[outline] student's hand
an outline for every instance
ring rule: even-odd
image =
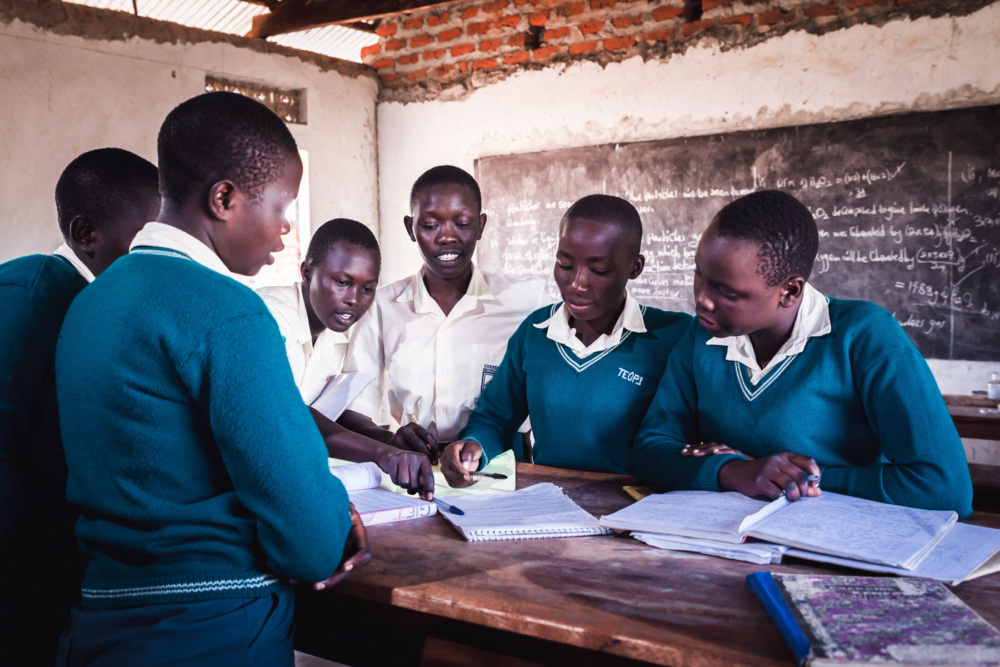
[[[366,530],[361,518],[353,504],[350,505],[351,527],[344,548],[343,558],[337,569],[329,579],[313,584],[313,589],[318,591],[334,586],[342,581],[351,571],[368,563],[371,559],[371,553]]]
[[[474,474],[479,467],[483,452],[479,443],[467,440],[461,440],[450,443],[441,455],[441,470],[450,486],[457,488],[469,486],[479,481],[481,477]]]
[[[742,452],[723,444],[713,443],[701,443],[699,444],[689,444],[684,446],[681,451],[682,456],[697,457],[701,457],[718,454],[737,454],[743,456],[747,456]]]
[[[807,475],[820,475],[820,468],[812,458],[792,453],[787,451],[752,460],[734,460],[727,462],[719,469],[718,478],[720,486],[727,490],[734,490],[751,497],[762,496],[774,500],[784,493],[790,502],[806,496],[819,496],[821,491],[817,483],[808,483]]]
[[[407,490],[409,494],[419,493],[424,500],[432,500],[434,490],[434,475],[430,461],[426,455],[413,452],[394,449],[388,452],[376,462],[383,471],[389,475],[393,483]]]
[[[393,436],[390,444],[400,449],[418,452],[427,456],[433,466],[438,463],[440,446],[431,432],[417,423],[409,423],[400,427]]]

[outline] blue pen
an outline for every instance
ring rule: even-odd
[[[820,475],[808,475],[807,478],[807,483],[813,484],[817,484],[820,480]]]
[[[449,504],[437,497],[434,497],[433,500],[434,503],[443,510],[458,515],[465,515],[464,511],[457,507]]]

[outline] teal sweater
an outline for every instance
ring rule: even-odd
[[[38,531],[51,526],[54,518],[64,520],[68,513],[65,501],[65,464],[60,437],[54,378],[56,343],[59,330],[70,303],[88,283],[67,260],[55,255],[33,255],[12,260],[0,266],[0,442],[0,534],[18,543],[33,541]],[[17,539],[9,533],[19,523]],[[20,550],[26,545],[20,544],[10,549]]]
[[[757,458],[786,450],[814,458],[822,469],[822,489],[890,503],[923,508],[953,510],[963,517],[971,513],[972,487],[962,444],[928,366],[890,313],[869,302],[830,299],[831,333],[810,339],[802,352],[779,363],[754,388],[744,365],[726,359],[726,347],[705,345],[710,336],[695,320],[677,346],[634,444],[636,477],[660,491],[683,489],[721,490],[717,480],[719,468],[735,455],[717,455],[700,458],[684,458],[679,452],[686,443],[713,442],[726,444]]]
[[[506,354],[496,374],[481,395],[477,406],[458,438],[477,441],[482,447],[487,460],[501,453],[525,418],[530,416],[535,442],[533,451],[535,463],[559,467],[625,474],[631,474],[631,443],[656,388],[672,349],[691,321],[688,315],[643,307],[646,332],[638,333],[625,330],[620,343],[610,350],[594,353],[582,359],[566,347],[548,338],[546,330],[533,326],[550,318],[560,304],[555,304],[536,311],[523,321],[508,343]]]
[[[343,486],[328,473],[325,447],[292,377],[278,328],[261,299],[252,290],[173,251],[144,247],[118,260],[78,297],[66,316],[56,355],[57,386],[69,473],[67,496],[83,510],[75,532],[90,561],[83,587],[83,604],[92,607],[115,607],[211,599],[260,597],[280,586],[277,576],[307,581],[325,580],[337,569],[349,528],[348,501]]]

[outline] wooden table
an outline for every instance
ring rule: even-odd
[[[649,663],[680,666],[791,665],[792,656],[764,608],[744,583],[747,574],[761,570],[810,573],[835,573],[839,570],[803,562],[774,566],[761,566],[693,554],[681,556],[617,536],[475,543],[467,543],[440,516],[374,527],[368,531],[373,545],[373,561],[332,592],[298,592],[296,648],[356,666],[418,664],[425,635],[531,660],[532,664],[599,665]],[[620,488],[629,478],[519,464],[518,487],[548,480],[562,486],[577,503],[597,516],[615,511],[631,502]],[[1000,628],[1000,573],[959,585],[957,594],[991,623]],[[1000,515],[976,513],[972,522],[1000,528]]]

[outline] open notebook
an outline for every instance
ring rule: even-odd
[[[366,526],[429,516],[437,513],[437,508],[433,503],[424,501],[419,498],[377,488],[382,480],[382,473],[376,464],[369,462],[330,467],[330,472],[343,483],[352,502]]]
[[[513,492],[467,496],[448,496],[445,500],[461,509],[465,514],[461,516],[446,512],[441,513],[468,541],[520,540],[553,537],[570,537],[608,534],[613,531],[601,527],[596,518],[585,511],[564,494],[561,488],[550,483],[542,483]]]

